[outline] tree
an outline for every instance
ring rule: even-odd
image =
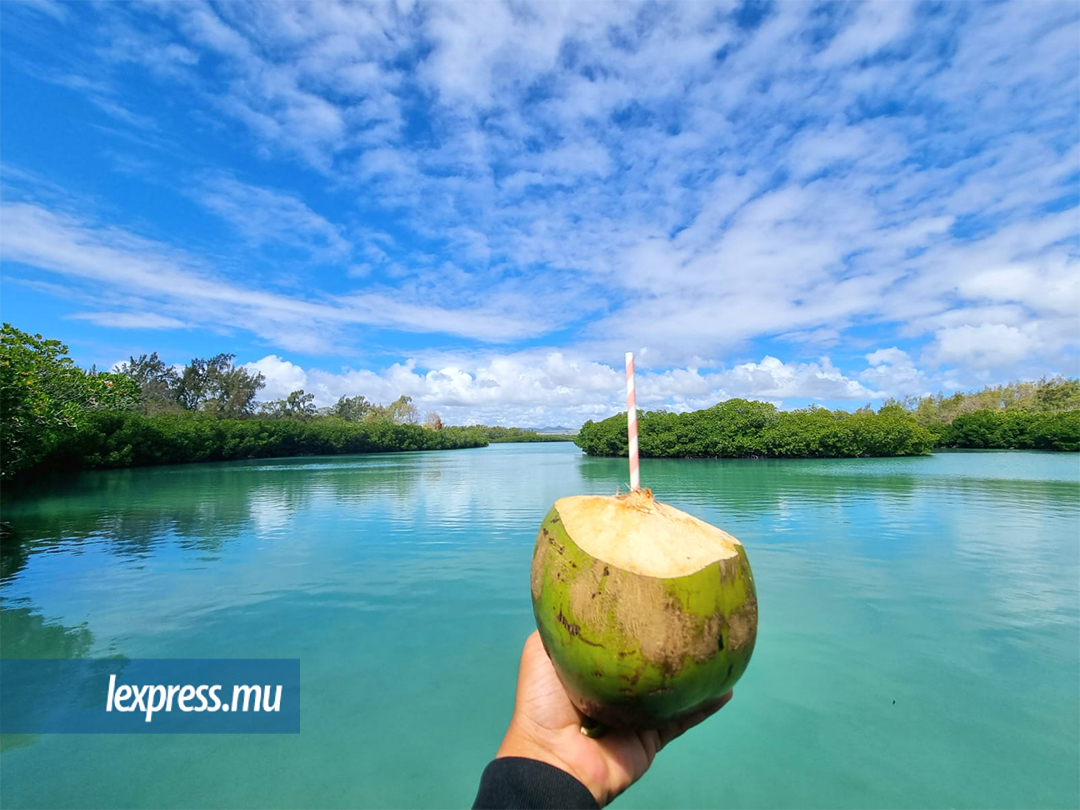
[[[331,409],[330,414],[351,422],[362,422],[372,409],[372,404],[362,394],[354,397],[342,396]]]
[[[290,393],[286,399],[264,402],[259,405],[259,414],[276,418],[283,418],[304,419],[312,417],[318,412],[314,402],[314,395],[306,393],[301,389]]]
[[[144,413],[149,413],[175,410],[178,406],[177,397],[180,375],[175,369],[165,364],[155,352],[149,355],[143,354],[136,358],[132,356],[129,361],[120,364],[118,371],[134,380],[140,388],[142,409]]]
[[[68,354],[68,347],[57,340],[46,340],[39,334],[29,335],[5,323],[0,331],[0,475],[7,477],[38,462],[74,432],[86,412],[99,409],[123,409],[133,407],[139,398],[138,385],[131,378],[121,374],[89,372],[75,366]]]
[[[188,410],[200,410],[208,398],[215,363],[224,358],[229,358],[225,361],[231,366],[232,355],[219,355],[209,360],[195,358],[183,369],[177,388],[177,399],[181,406]]]
[[[315,415],[317,409],[314,403],[314,395],[300,389],[294,391],[289,394],[286,400],[286,409],[289,416],[297,418],[307,418]]]
[[[1051,378],[1042,378],[1035,385],[1034,398],[1037,410],[1044,412],[1057,412],[1080,409],[1080,379],[1067,379],[1061,376]]]
[[[416,405],[412,404],[412,398],[403,394],[389,406],[389,415],[392,421],[396,424],[417,424],[419,421],[419,411]]]
[[[196,358],[182,371],[177,388],[177,401],[187,410],[202,410],[222,417],[235,418],[251,414],[255,408],[255,397],[265,384],[265,377],[260,373],[250,373],[244,367],[234,365],[235,354],[219,354],[208,360]]]
[[[430,411],[425,415],[424,426],[433,430],[442,430],[444,426],[443,422],[439,413],[434,411]]]

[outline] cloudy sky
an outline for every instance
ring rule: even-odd
[[[175,364],[226,350],[266,374],[268,398],[302,387],[326,405],[345,393],[385,402],[405,393],[450,421],[573,426],[620,408],[623,352],[637,352],[642,407],[697,408],[734,396],[852,408],[886,398],[1080,370],[1080,7],[1075,2],[775,3],[492,2],[89,4],[42,1],[0,3],[0,140],[2,316],[17,327],[64,339],[78,363],[103,367],[154,349]]]

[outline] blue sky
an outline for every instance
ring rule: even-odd
[[[58,3],[0,3],[1,316],[19,327],[65,340],[78,363],[103,367],[154,349],[173,364],[227,350],[266,374],[268,399],[302,386],[326,405],[345,393],[385,402],[403,393],[452,422],[575,425],[620,409],[623,352],[637,352],[641,407],[698,408],[732,396],[853,408],[886,398],[1080,370],[1080,7],[1075,3],[559,3]]]

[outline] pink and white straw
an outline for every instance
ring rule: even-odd
[[[632,492],[640,490],[638,436],[634,374],[634,357],[632,352],[626,352],[627,405],[629,452],[630,484]]]

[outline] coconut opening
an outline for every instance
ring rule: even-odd
[[[719,560],[736,556],[740,541],[718,528],[669,505],[654,500],[649,489],[620,496],[572,496],[559,499],[555,505],[567,533],[581,549],[591,556],[624,570],[652,577],[669,578],[689,575]]]

